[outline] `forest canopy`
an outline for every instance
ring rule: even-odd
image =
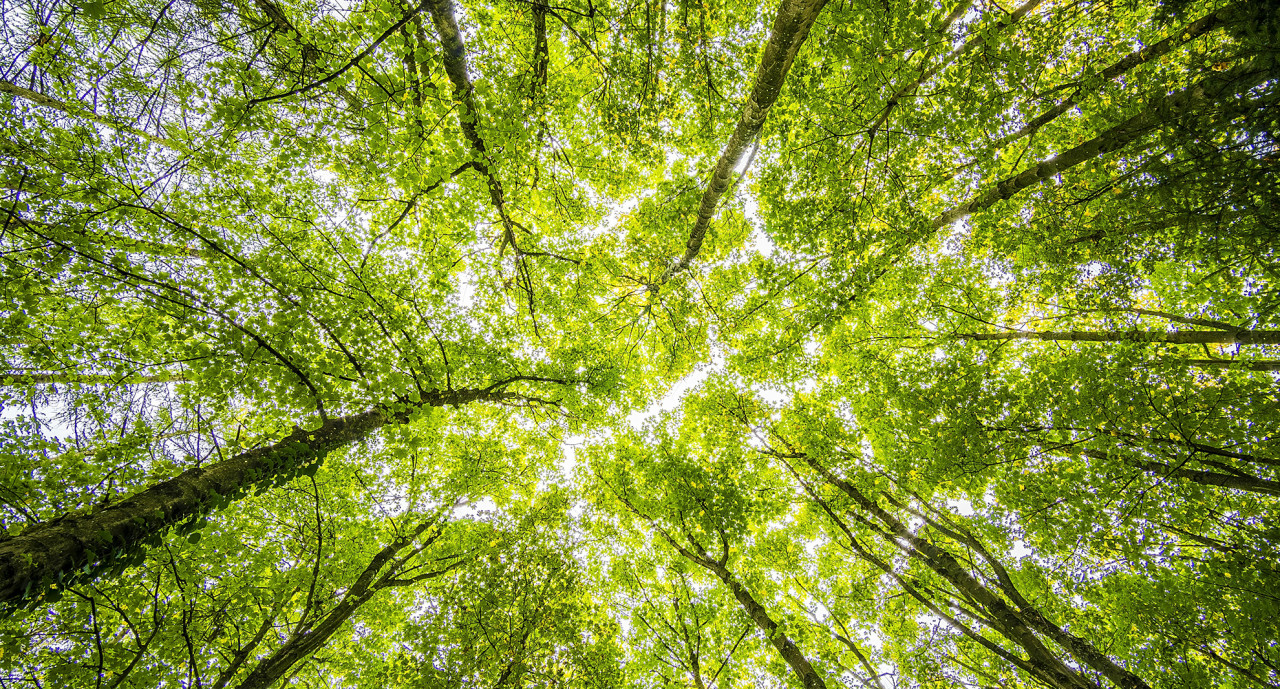
[[[770,0],[5,0],[0,9],[0,687],[365,688],[984,688],[1127,689],[1280,687],[1280,102],[1280,8],[1274,0]]]

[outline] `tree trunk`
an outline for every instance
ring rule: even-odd
[[[27,527],[20,535],[0,540],[0,605],[18,605],[25,598],[30,599],[52,584],[97,575],[109,562],[136,554],[146,540],[159,537],[176,523],[208,512],[221,502],[243,494],[251,488],[319,464],[328,453],[366,437],[384,424],[408,421],[408,413],[391,414],[379,408],[359,414],[327,420],[316,430],[306,431],[299,428],[276,444],[253,449],[203,468],[193,468],[105,508],[87,513],[73,513]],[[513,397],[496,387],[435,392],[422,402],[421,406],[459,405],[477,401],[499,401]]]
[[[724,582],[755,624],[765,635],[767,639],[792,670],[805,689],[826,689],[826,684],[794,642],[769,615],[767,610],[754,597],[748,589],[739,582],[732,572],[723,564],[705,556],[700,557],[681,547],[681,554],[695,563],[709,570]]]
[[[752,620],[782,657],[806,689],[826,689],[826,684],[797,646],[768,614],[766,610],[737,579],[727,567],[729,552],[728,543],[724,540],[724,552],[721,560],[715,560],[690,536],[689,541],[697,549],[697,553],[682,545],[650,516],[640,511],[624,496],[615,490],[614,494],[632,512],[646,521],[670,545],[685,559],[713,573],[725,583]]]
[[[1267,495],[1280,496],[1280,481],[1266,479],[1245,475],[1237,475],[1184,469],[1179,466],[1171,466],[1163,463],[1133,458],[1126,458],[1121,460],[1124,463],[1160,476],[1182,479],[1203,485],[1226,488]],[[1084,454],[1095,459],[1112,460],[1111,456],[1103,452],[1085,449]]]
[[[494,165],[486,145],[477,128],[478,114],[474,91],[466,58],[466,50],[461,32],[456,21],[452,0],[428,0],[430,11],[443,54],[445,71],[454,87],[454,98],[459,104],[458,120],[460,126],[475,155],[475,167],[486,176],[491,203],[498,212],[504,227],[504,234],[499,254],[508,243],[515,247],[514,224],[507,213],[504,189],[494,170]]]
[[[1031,636],[1036,643],[1029,647],[1019,643],[1013,636],[1002,629],[998,620],[969,613],[971,617],[1022,647],[1029,656],[1025,659],[987,638],[938,605],[904,577],[895,566],[867,550],[854,535],[845,521],[787,464],[789,468],[808,494],[845,535],[852,551],[896,581],[903,590],[918,601],[930,611],[979,645],[1054,689],[1098,689],[1098,685],[1085,679]],[[854,518],[875,532],[892,540],[892,535],[875,526],[863,515],[853,514]],[[910,545],[893,542],[901,550],[910,550]],[[913,553],[918,559],[919,553]]]
[[[1271,71],[1250,63],[1217,75],[1211,76],[1178,92],[1149,101],[1148,107],[1127,120],[1103,132],[1094,138],[999,182],[993,187],[964,203],[940,214],[931,221],[930,227],[935,230],[1012,197],[1021,190],[1040,183],[1084,162],[1120,149],[1168,122],[1175,122],[1233,94],[1242,92],[1265,81],[1273,75]],[[1235,104],[1226,111],[1232,117],[1252,111],[1252,107]]]
[[[684,256],[667,268],[651,288],[655,289],[675,274],[688,268],[700,251],[710,222],[721,198],[728,188],[734,169],[750,144],[760,132],[769,110],[777,100],[793,61],[827,0],[783,0],[776,17],[757,72],[754,87],[743,106],[740,119],[729,141],[723,150],[701,199],[694,228],[690,233]]]
[[[1162,40],[1131,53],[1099,72],[1080,81],[1084,83],[1097,82],[1104,83],[1112,81],[1134,68],[1164,55],[1174,48],[1185,44],[1230,22],[1241,8],[1238,4],[1225,7],[1202,17]],[[1034,133],[1043,126],[1077,105],[1076,98],[1080,96],[1082,90],[1077,90],[1074,94],[1034,118],[1022,127],[998,140],[990,148],[997,149]]]
[[[281,679],[295,665],[321,649],[328,641],[357,611],[383,588],[417,582],[442,575],[462,562],[458,560],[443,569],[419,575],[403,581],[395,579],[408,561],[436,539],[440,533],[438,529],[405,557],[392,559],[434,523],[429,521],[421,524],[409,535],[396,541],[379,551],[336,605],[316,623],[296,630],[281,646],[255,666],[238,686],[238,689],[268,689]]]
[[[1195,359],[1183,360],[1171,359],[1160,363],[1180,364],[1184,363],[1190,366],[1205,368],[1227,368],[1256,371],[1280,371],[1280,361],[1272,360],[1248,361],[1205,359]]]
[[[98,115],[87,106],[77,103],[68,103],[5,81],[0,79],[0,92],[23,99],[42,107],[57,110],[69,116],[81,118],[122,132],[126,132],[150,142],[183,153],[191,153],[186,146],[163,136],[158,136],[129,125],[116,122]]]
[[[899,520],[851,484],[834,475],[815,460],[806,456],[806,462],[829,483],[851,498],[859,506],[887,528],[886,536],[909,549],[909,553],[956,587],[961,594],[985,608],[991,615],[997,631],[1024,648],[1034,658],[1055,658],[1034,633],[1037,629],[1086,665],[1101,673],[1117,686],[1126,689],[1150,689],[1143,680],[1120,666],[1085,640],[1066,634],[1058,627],[1050,623],[1036,610],[1017,609],[975,578],[947,551],[916,535]]]
[[[143,376],[92,374],[69,372],[25,372],[0,373],[0,386],[11,386],[20,387],[44,384],[121,385],[130,385],[156,383],[181,382],[186,379],[181,376],[168,374]]]
[[[973,333],[958,333],[952,336],[959,339],[982,340],[1029,340],[1097,342],[1139,342],[1177,344],[1280,344],[1280,331],[1264,330],[1204,331],[1186,331],[1178,332],[1133,330],[1109,332],[1101,331],[1035,332]]]

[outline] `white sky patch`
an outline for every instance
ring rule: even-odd
[[[1107,264],[1099,261],[1091,261],[1081,266],[1080,271],[1089,279],[1093,279],[1099,277],[1111,267]]]
[[[973,516],[975,512],[972,502],[967,499],[947,499],[946,504],[950,509],[963,516]]]
[[[571,477],[577,465],[578,461],[576,455],[576,450],[586,444],[586,437],[582,435],[571,435],[563,438],[560,445],[562,453],[559,467],[562,474],[565,478]]]
[[[711,347],[711,360],[698,365],[694,370],[674,383],[663,396],[642,410],[629,414],[627,418],[629,425],[639,432],[647,422],[661,413],[675,410],[686,393],[703,383],[711,375],[725,372],[725,360],[714,341]]]
[[[459,505],[450,512],[453,519],[464,519],[473,517],[485,512],[491,512],[496,511],[496,504],[489,497],[485,497],[473,502],[466,502]]]
[[[788,391],[759,387],[754,389],[758,398],[771,406],[776,407],[785,406],[792,399],[792,394]]]
[[[711,372],[708,368],[698,368],[673,384],[666,394],[644,409],[628,415],[627,419],[630,426],[639,432],[647,422],[661,413],[672,411],[679,405],[680,401],[688,391],[704,382],[709,376]]]
[[[1010,558],[1020,559],[1035,554],[1022,539],[1015,539],[1009,553]]]

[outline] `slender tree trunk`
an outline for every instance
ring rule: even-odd
[[[938,215],[930,223],[931,228],[937,229],[1010,198],[1020,191],[1049,179],[1079,164],[1122,148],[1166,123],[1177,121],[1261,83],[1272,77],[1272,71],[1250,63],[1217,75],[1211,76],[1181,91],[1149,101],[1148,107],[1124,122],[1110,128],[1094,138],[1001,181],[972,199]],[[1225,114],[1234,117],[1254,110],[1250,105],[1233,104],[1227,107]]]
[[[442,575],[462,562],[458,560],[446,567],[402,580],[396,578],[405,568],[410,559],[432,543],[440,535],[438,529],[405,556],[395,557],[434,524],[431,520],[421,524],[411,533],[383,548],[360,574],[356,581],[331,610],[314,623],[298,629],[276,650],[257,664],[239,685],[237,689],[268,689],[285,676],[293,666],[320,650],[339,629],[366,603],[384,588],[415,583]]]
[[[694,227],[690,233],[685,254],[668,268],[650,289],[655,289],[678,272],[685,270],[699,253],[711,220],[721,198],[728,188],[734,170],[749,146],[759,133],[770,109],[778,98],[792,63],[827,0],[784,0],[777,14],[757,72],[753,88],[743,107],[740,119],[729,141],[723,150],[701,199]]]
[[[57,110],[69,116],[81,118],[122,132],[126,132],[155,144],[183,153],[190,153],[189,149],[184,145],[162,136],[158,136],[129,125],[119,123],[98,115],[88,107],[78,103],[68,103],[5,81],[0,79],[0,92],[23,99],[42,107]]]
[[[1262,330],[1206,331],[1186,331],[1178,332],[1133,330],[1128,331],[1009,332],[997,333],[959,333],[952,336],[959,339],[982,340],[1029,340],[1097,342],[1141,342],[1175,344],[1280,344],[1280,331]]]
[[[176,523],[206,513],[218,503],[243,494],[255,486],[292,474],[322,461],[330,451],[360,441],[382,425],[408,421],[408,413],[390,414],[380,408],[363,413],[329,420],[310,432],[299,428],[273,445],[253,449],[202,468],[194,468],[104,508],[88,513],[72,513],[27,527],[20,535],[0,540],[0,604],[14,605],[45,590],[48,585],[84,576],[94,576],[112,560],[135,554],[147,539],[158,537]],[[463,389],[432,393],[420,406],[458,405],[480,401],[501,401],[514,396],[495,387],[484,389]]]
[[[1170,359],[1161,361],[1161,363],[1180,364],[1203,368],[1227,368],[1256,371],[1280,371],[1280,361],[1274,360],[1246,361],[1209,359],[1190,359],[1186,360]]]
[[[861,558],[879,569],[898,583],[900,587],[932,613],[942,619],[974,642],[1054,689],[1098,689],[1098,685],[1084,678],[1036,640],[1030,647],[1022,644],[1004,629],[998,620],[971,614],[970,616],[1023,648],[1029,657],[1024,659],[978,632],[937,604],[912,584],[890,563],[870,552],[854,535],[849,526],[788,463],[788,467],[809,495],[822,509],[847,538],[850,548]],[[873,532],[892,540],[893,536],[873,524],[863,515],[851,513],[853,517]],[[890,540],[901,550],[911,551],[909,545]],[[912,553],[918,559],[920,553]]]
[[[1230,5],[1196,20],[1162,40],[1144,47],[1127,55],[1101,71],[1081,81],[1088,82],[1109,82],[1125,74],[1134,68],[1166,54],[1171,50],[1226,24],[1240,11],[1240,5]],[[1074,94],[1029,121],[1026,125],[996,141],[991,148],[1000,148],[1036,132],[1040,128],[1076,106],[1081,91],[1077,90]]]
[[[465,44],[455,16],[453,0],[427,0],[439,42],[442,48],[445,71],[454,87],[454,98],[459,104],[458,118],[460,126],[475,155],[476,161],[475,167],[486,177],[490,199],[504,225],[504,236],[499,250],[500,254],[507,244],[512,244],[514,249],[519,250],[515,245],[514,224],[506,211],[506,201],[504,188],[496,175],[494,163],[486,145],[477,128],[478,116],[477,104],[467,62]]]
[[[826,689],[825,682],[795,643],[768,614],[767,609],[757,601],[750,592],[727,567],[729,548],[726,540],[721,560],[714,559],[690,536],[689,541],[697,551],[691,550],[680,543],[651,517],[640,511],[625,497],[615,490],[615,494],[631,512],[645,520],[670,545],[685,559],[713,573],[724,582],[758,628],[765,634],[767,639],[792,670],[805,689]]]
[[[1034,657],[1053,657],[1036,636],[1035,631],[1043,632],[1077,659],[1105,676],[1117,686],[1126,689],[1150,689],[1143,680],[1117,664],[1087,641],[1067,634],[1034,609],[1022,610],[1016,608],[976,579],[948,552],[915,534],[899,520],[851,484],[837,477],[811,457],[805,456],[806,462],[828,482],[853,500],[856,505],[887,528],[886,536],[909,548],[910,553],[957,588],[962,594],[988,611],[1000,632],[1028,651]]]
[[[532,12],[534,41],[533,58],[533,72],[530,90],[530,99],[537,105],[541,104],[548,78],[549,56],[546,25],[547,6],[545,0],[533,0]]]
[[[1203,485],[1226,488],[1267,495],[1280,496],[1280,481],[1265,479],[1252,476],[1219,473],[1186,469],[1157,462],[1133,458],[1123,458],[1121,462],[1160,476],[1182,479]],[[1109,461],[1113,459],[1108,453],[1092,450],[1085,450],[1084,454],[1092,458]]]
[[[757,601],[748,589],[739,582],[732,572],[723,564],[706,557],[691,560],[714,573],[729,589],[748,615],[795,674],[805,689],[826,689],[826,684],[791,638],[781,630],[777,622],[770,617],[766,608]]]

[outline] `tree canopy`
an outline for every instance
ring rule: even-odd
[[[1280,687],[1280,8],[1274,0],[847,0],[556,0],[19,0],[1,5],[0,92],[0,687],[439,688],[1037,687],[1138,689]]]

